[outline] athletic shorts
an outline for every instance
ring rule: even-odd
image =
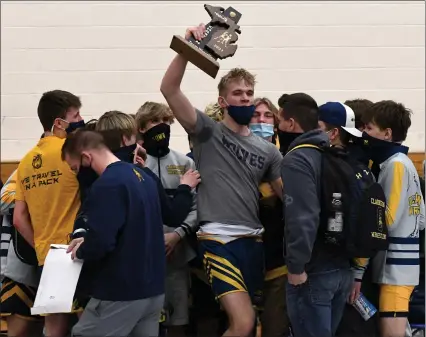
[[[414,289],[414,286],[390,285],[380,285],[380,294],[379,305],[380,317],[408,317],[409,309],[409,303],[411,295]]]
[[[189,321],[189,316],[188,312],[189,308],[189,269],[187,265],[179,269],[169,269],[166,274],[165,299],[165,303],[159,323],[163,323],[167,326],[178,326],[187,325]]]
[[[216,299],[219,299],[228,294],[238,292],[247,292],[255,306],[261,299],[264,277],[264,263],[263,244],[260,238],[248,237],[250,238],[240,238],[225,244],[217,241],[206,239],[200,240],[200,252],[203,257],[204,268]]]
[[[21,283],[16,282],[6,277],[5,277],[3,281],[0,294],[1,300],[1,316],[4,317],[12,315],[16,315],[25,319],[30,320],[39,320],[42,318],[39,316],[32,316],[30,310],[34,303],[36,295],[37,289],[33,287],[27,286]]]

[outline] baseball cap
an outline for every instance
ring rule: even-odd
[[[355,126],[355,114],[353,110],[348,106],[340,102],[327,102],[319,107],[319,120],[332,125],[340,127],[352,135],[356,137],[362,137],[362,132],[358,130]]]

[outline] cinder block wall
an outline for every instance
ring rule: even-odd
[[[87,119],[100,116],[105,111],[116,109],[132,114],[147,100],[163,101],[159,88],[164,71],[174,55],[169,45],[173,34],[183,35],[186,27],[208,21],[209,17],[201,1],[122,1],[118,2],[94,1],[79,2],[41,1],[1,1],[1,161],[18,161],[43,133],[35,111],[42,92],[58,88],[80,95],[83,102],[82,114]],[[217,98],[216,87],[221,74],[235,66],[245,67],[257,74],[258,82],[255,94],[276,100],[284,92],[305,91],[322,103],[327,101],[363,97],[373,100],[392,99],[401,101],[414,111],[413,121],[406,144],[415,152],[424,152],[425,134],[425,53],[424,49],[425,31],[424,1],[232,1],[208,3],[225,7],[231,5],[243,14],[240,22],[242,33],[238,42],[239,47],[235,56],[221,62],[221,70],[216,81],[190,65],[182,87],[195,105],[202,109]],[[188,148],[186,135],[177,123],[173,127],[172,147],[185,152]]]

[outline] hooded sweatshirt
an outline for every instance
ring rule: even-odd
[[[330,145],[328,137],[322,130],[312,130],[301,135],[290,144],[289,151],[282,161],[281,174],[284,188],[283,199],[283,206],[285,226],[285,243],[284,252],[289,273],[301,275],[305,270],[306,274],[350,267],[350,260],[327,250],[323,242],[318,238],[317,234],[320,223],[321,201],[321,152],[316,148],[310,147],[294,148],[299,145],[306,144],[322,147]]]

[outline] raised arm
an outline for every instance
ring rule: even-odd
[[[163,78],[160,89],[175,117],[188,133],[192,133],[195,129],[197,120],[197,115],[195,109],[191,103],[181,90],[180,86],[187,66],[187,60],[178,53],[169,66]],[[205,25],[200,25],[196,27],[188,28],[185,35],[185,39],[189,39],[191,35],[200,40],[204,34],[205,30]]]

